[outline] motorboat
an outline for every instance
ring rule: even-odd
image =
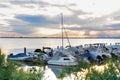
[[[61,48],[58,49],[54,51],[53,52],[54,55],[53,56],[47,63],[50,65],[54,65],[67,66],[73,66],[78,64],[76,58],[71,55],[71,53],[61,47]]]
[[[118,48],[112,48],[111,50],[111,54],[112,56],[116,56],[120,57],[120,49]]]
[[[15,55],[13,55],[12,52],[9,56],[8,54],[8,59],[10,60],[14,60],[18,61],[25,60],[32,58],[32,57],[27,55],[24,53],[19,53]]]
[[[7,58],[10,60],[20,61],[24,61],[27,60],[28,61],[29,60],[38,59],[39,53],[40,55],[40,51],[41,50],[37,49],[33,52],[26,52],[26,48],[24,48],[24,52],[22,53],[18,53],[16,54],[10,53]]]
[[[118,56],[119,58],[120,54],[120,43],[117,43],[113,44],[108,46],[108,47],[112,56]]]
[[[73,57],[65,57],[57,56],[59,57],[54,57],[50,60],[48,62],[49,65],[53,65],[66,66],[73,66],[78,64],[75,58]]]
[[[84,49],[89,50],[89,52],[97,56],[99,56],[104,57],[102,56],[106,57],[111,58],[111,54],[109,53],[111,53],[109,49],[110,48],[107,48],[105,43],[98,43],[94,44],[90,44],[87,48]]]
[[[112,44],[107,47],[111,48],[116,48],[120,49],[120,43],[114,43],[116,44]]]

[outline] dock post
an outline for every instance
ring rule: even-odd
[[[26,55],[26,47],[24,47],[24,52]]]

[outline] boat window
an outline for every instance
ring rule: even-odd
[[[71,60],[68,58],[64,58],[64,60]]]

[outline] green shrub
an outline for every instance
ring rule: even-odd
[[[38,73],[36,69],[35,68],[31,68],[31,69],[25,72],[23,69],[19,69],[18,71],[18,67],[12,62],[8,60],[5,60],[5,55],[0,53],[0,80],[42,80],[44,72],[43,74],[43,71],[42,71]]]
[[[86,80],[120,80],[120,60],[118,57],[117,59],[113,58],[108,60],[107,61],[108,66],[106,67],[105,68],[103,72],[101,73],[96,70],[93,68],[89,68],[89,71],[86,75]]]
[[[77,75],[77,73],[83,71],[81,70],[86,70],[87,72],[85,75],[84,79],[83,80],[114,80],[120,80],[120,58],[118,57],[119,58],[114,57],[116,58],[106,59],[104,63],[105,64],[97,64],[95,63],[89,64],[83,61],[79,61],[79,64],[76,66],[70,66],[63,69],[63,70],[58,77],[58,78],[62,79],[67,76],[72,74],[72,72],[75,76],[75,80],[81,80],[83,79],[81,79],[81,76],[84,76],[82,75]],[[100,72],[93,67],[96,65],[101,66],[105,66],[104,67],[104,68],[102,72]],[[106,66],[103,65],[108,65]]]

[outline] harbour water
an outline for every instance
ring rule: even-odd
[[[11,52],[15,53],[22,52],[23,52],[23,48],[26,47],[28,51],[32,51],[34,49],[38,48],[42,49],[42,47],[47,47],[56,48],[57,46],[61,46],[62,42],[63,41],[59,38],[0,38],[0,47],[4,52],[5,50],[7,55],[8,54]],[[120,43],[120,38],[118,39],[105,39],[107,38],[103,39],[104,38],[100,39],[82,39],[76,38],[72,38],[70,39],[69,39],[72,46],[84,45],[85,44],[100,43],[107,43],[109,46],[109,44]],[[51,66],[46,66],[48,67],[47,70],[46,74],[51,72],[51,74],[55,75],[59,72],[61,71],[61,67]],[[64,39],[64,46],[68,46],[69,45],[67,39]],[[49,74],[48,76],[50,76]],[[50,80],[52,80],[51,78]],[[55,80],[54,78],[53,80]],[[53,76],[52,77],[53,79]]]
[[[23,48],[25,47],[30,49],[31,48],[38,48],[47,47],[56,48],[57,46],[61,46],[62,42],[63,41],[59,38],[0,38],[0,48],[5,49],[12,49]],[[120,42],[120,38],[118,39],[109,39],[111,38],[105,39],[107,38],[103,39],[105,38],[99,39],[101,38],[97,39],[84,39],[76,38],[73,38],[69,39],[69,40],[72,46],[82,45],[86,44],[99,43],[105,43],[109,44],[112,43],[110,44],[118,43]],[[64,39],[64,46],[68,46],[69,45],[67,39]]]

